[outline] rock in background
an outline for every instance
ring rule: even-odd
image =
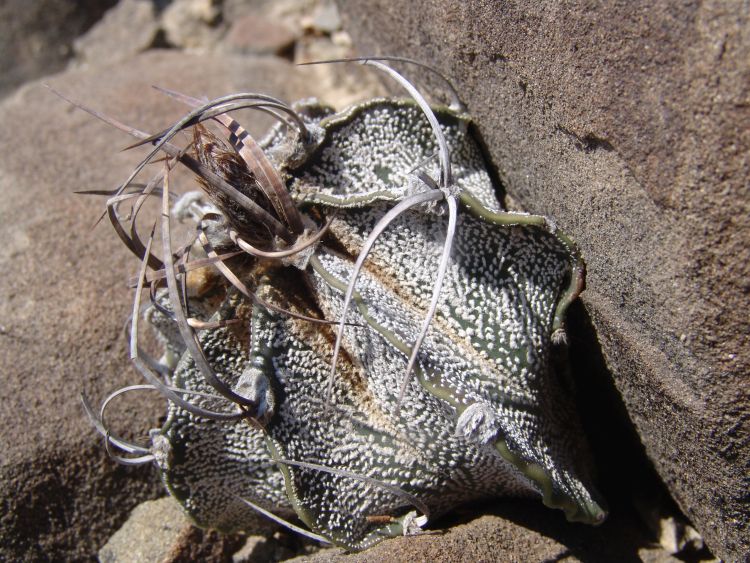
[[[616,386],[649,457],[667,487],[719,557],[737,561],[750,555],[750,360],[748,298],[750,291],[750,9],[746,2],[567,2],[561,3],[429,0],[412,4],[382,0],[339,1],[344,23],[360,54],[391,54],[408,56],[436,67],[454,81],[477,123],[508,195],[528,211],[549,215],[578,242],[588,265],[587,289],[582,297]],[[436,88],[440,85],[423,72],[409,70]]]

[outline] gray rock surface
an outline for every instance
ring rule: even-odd
[[[216,0],[175,0],[168,5],[162,14],[162,24],[168,43],[173,46],[199,51],[207,50],[213,47],[224,30],[221,24],[221,15],[220,2]]]
[[[74,47],[79,63],[103,65],[128,58],[153,46],[160,29],[155,6],[152,2],[145,2],[141,0],[120,0],[117,5],[107,12],[99,23],[74,42]]]
[[[73,54],[72,42],[98,20],[106,10],[115,4],[116,0],[84,0],[73,2],[66,0],[4,0],[0,5],[0,95],[4,95],[9,91],[26,81],[62,69]]]
[[[509,195],[528,211],[549,215],[578,242],[588,263],[588,285],[582,297],[615,383],[648,454],[664,483],[717,555],[731,561],[750,555],[750,368],[748,300],[750,273],[750,14],[747,2],[562,4],[431,0],[413,5],[385,0],[339,1],[344,23],[361,54],[398,54],[429,63],[454,80],[477,123]]]
[[[21,89],[0,105],[2,159],[0,163],[0,263],[4,273],[0,280],[0,370],[3,380],[0,408],[0,560],[83,559],[92,556],[138,502],[163,491],[149,468],[121,468],[109,460],[82,410],[79,395],[84,390],[95,404],[109,392],[124,384],[140,382],[140,377],[128,364],[123,326],[129,314],[131,294],[126,281],[137,269],[137,259],[130,256],[106,223],[90,230],[105,205],[102,198],[72,194],[73,190],[112,189],[127,176],[139,155],[118,151],[132,140],[67,104],[36,82]],[[185,112],[183,107],[149,87],[156,84],[199,96],[246,90],[259,90],[293,100],[310,94],[310,83],[287,62],[274,59],[192,56],[174,51],[151,51],[105,69],[74,70],[46,79],[48,83],[66,94],[143,129],[156,131]],[[107,420],[118,431],[130,430],[140,439],[165,411],[163,402],[147,394],[136,394],[117,403]],[[263,119],[250,126],[257,133]]]

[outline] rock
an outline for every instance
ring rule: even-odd
[[[123,468],[110,461],[81,408],[80,393],[84,391],[94,404],[119,387],[142,379],[129,365],[123,326],[129,314],[131,294],[126,281],[136,272],[138,259],[131,257],[106,223],[91,231],[105,204],[101,197],[74,195],[73,190],[112,189],[125,179],[139,157],[132,151],[120,152],[132,139],[67,104],[37,83],[26,86],[0,104],[0,146],[8,157],[0,160],[0,263],[4,273],[0,280],[0,362],[3,379],[3,399],[0,411],[0,528],[0,560],[89,559],[139,502],[164,492],[150,468]],[[279,60],[244,57],[190,56],[173,51],[151,51],[102,69],[77,69],[48,78],[47,82],[66,94],[136,126],[155,132],[186,111],[181,105],[150,88],[155,83],[194,95],[216,96],[235,91],[262,91],[290,101],[318,93],[295,67]],[[145,439],[149,428],[158,427],[165,403],[149,392],[129,394],[116,402],[107,419],[112,428],[139,440]],[[243,123],[259,135],[270,123],[265,115],[255,113],[243,116]]]
[[[168,497],[157,500],[144,502],[134,509],[125,523],[99,551],[98,555],[100,563],[170,563],[180,561],[227,561],[243,542],[243,538],[236,536],[221,536],[215,532],[204,531],[193,526],[176,501]]]
[[[197,51],[205,51],[213,48],[225,30],[221,23],[221,8],[218,0],[176,0],[169,4],[162,14],[161,22],[167,42],[172,46]]]
[[[280,561],[286,561],[302,554],[308,555],[320,551],[320,544],[304,538],[288,530],[281,530],[265,536],[253,535],[247,536],[244,545],[232,555],[232,563],[266,563]]]
[[[642,535],[638,523],[620,513],[599,528],[568,524],[561,515],[530,501],[502,501],[494,510],[484,507],[489,514],[469,516],[464,522],[448,521],[446,528],[420,535],[387,540],[364,552],[348,555],[336,548],[324,549],[315,554],[290,560],[296,563],[319,563],[339,560],[343,563],[392,563],[404,561],[431,561],[436,562],[459,561],[571,561],[641,561],[649,563],[676,563],[680,561],[653,544]]]
[[[233,21],[228,33],[223,42],[224,50],[231,53],[244,54],[283,54],[289,52],[293,47],[296,37],[294,33],[284,26],[251,13],[249,13]]]
[[[115,4],[116,0],[86,0],[78,2],[71,2],[67,0],[6,0],[0,4],[0,95],[4,95],[25,81],[62,69],[73,54],[72,44],[74,39],[93,25],[109,8]]]
[[[322,0],[312,15],[305,19],[303,25],[310,30],[331,35],[341,28],[341,19],[337,8],[333,0]]]
[[[106,13],[102,20],[84,35],[80,37],[73,44],[80,63],[107,64],[128,58],[153,46],[156,39],[159,28],[153,3],[142,0],[121,0],[117,5]]]
[[[747,313],[750,272],[750,103],[747,86],[750,73],[750,29],[747,6],[740,1],[658,5],[645,2],[600,6],[577,2],[556,7],[527,1],[501,5],[479,0],[466,3],[433,0],[412,6],[386,0],[338,2],[344,22],[361,54],[398,54],[431,64],[453,80],[476,121],[507,192],[528,211],[549,215],[578,242],[588,265],[587,289],[582,297],[616,387],[648,455],[671,494],[717,556],[727,560],[744,559],[750,552],[750,379],[750,322]],[[415,68],[408,72],[440,88],[438,81]]]

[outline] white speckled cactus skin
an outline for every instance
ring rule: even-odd
[[[98,415],[84,396],[83,405],[114,459],[129,465],[155,462],[169,491],[199,525],[226,531],[256,529],[259,512],[272,519],[298,519],[310,530],[296,530],[354,551],[366,548],[390,536],[419,533],[433,517],[472,500],[505,496],[537,496],[549,507],[562,509],[569,520],[598,524],[606,515],[594,486],[586,444],[566,385],[567,363],[564,322],[567,308],[584,288],[584,264],[574,243],[546,217],[503,211],[469,120],[455,94],[451,108],[431,107],[413,85],[382,62],[366,60],[404,85],[414,100],[375,99],[338,113],[311,100],[292,107],[263,94],[238,93],[204,103],[179,93],[166,93],[195,108],[168,130],[152,136],[73,102],[77,107],[155,147],[107,202],[108,216],[121,240],[141,261],[130,326],[130,357],[148,383],[119,389],[105,399]],[[157,390],[170,400],[165,426],[151,431],[148,446],[122,439],[105,426],[104,411],[115,396],[135,390]],[[247,106],[274,114],[281,123],[259,144],[227,113]],[[161,202],[161,259],[154,251],[154,231],[145,244],[137,232],[137,211],[157,193]],[[196,175],[204,193],[189,192],[171,206],[170,170],[181,163]],[[138,342],[139,320],[148,322],[165,347],[161,361],[148,356]],[[162,169],[144,186],[132,182],[160,150],[166,154]],[[173,244],[172,224],[191,220],[197,234],[181,246]],[[195,127],[190,149],[171,144],[178,132]],[[200,124],[210,120],[220,124],[228,144]],[[133,203],[127,219],[117,209],[126,201]],[[149,287],[151,303],[142,308],[143,289]]]
[[[417,206],[396,219],[377,240],[358,281],[329,402],[327,392],[336,327],[312,323],[255,305],[220,277],[204,283],[198,299],[204,320],[240,319],[239,323],[200,332],[199,342],[214,371],[236,392],[256,396],[262,417],[229,421],[208,420],[171,403],[165,427],[152,434],[155,456],[168,489],[199,524],[229,531],[251,526],[256,514],[241,498],[286,517],[296,516],[316,533],[350,550],[364,549],[390,536],[413,532],[415,511],[426,505],[432,517],[474,499],[504,496],[539,496],[547,506],[563,509],[569,520],[598,523],[605,515],[592,484],[587,450],[571,400],[557,373],[565,359],[562,319],[582,280],[576,246],[541,217],[503,212],[467,117],[442,107],[435,110],[451,151],[455,186],[460,203],[456,234],[436,314],[417,357],[415,372],[400,405],[397,401],[405,366],[428,304],[446,233],[445,202]],[[280,127],[262,145],[280,172],[302,214],[320,224],[333,217],[328,235],[296,262],[251,261],[234,271],[261,299],[293,312],[324,319],[341,319],[346,285],[366,237],[391,206],[420,189],[411,172],[421,164],[430,173],[437,143],[426,119],[414,102],[380,99],[361,104],[339,115],[312,103],[297,107],[317,136],[317,147],[300,157]],[[209,393],[213,392],[186,351],[171,376],[173,386]],[[236,412],[234,403],[197,396],[191,401],[216,411]],[[286,459],[347,471],[347,475],[295,465]],[[148,315],[162,328],[168,319],[153,309]],[[357,479],[352,474],[376,480],[384,485]],[[170,342],[170,349],[181,350],[179,342]]]

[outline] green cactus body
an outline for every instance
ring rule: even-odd
[[[263,416],[253,420],[219,421],[205,419],[171,403],[166,425],[153,435],[153,450],[167,487],[199,524],[227,531],[251,527],[256,515],[243,498],[284,517],[296,516],[317,533],[350,550],[364,549],[386,537],[413,532],[425,505],[433,516],[472,500],[502,496],[539,496],[547,506],[563,509],[569,520],[599,523],[605,514],[592,484],[587,450],[573,405],[556,372],[566,348],[560,337],[565,310],[580,288],[582,264],[573,244],[540,216],[503,212],[467,116],[439,107],[436,114],[452,154],[454,187],[460,202],[456,234],[436,313],[417,357],[413,378],[398,404],[404,370],[426,309],[446,235],[445,202],[428,203],[404,212],[377,239],[357,283],[330,401],[327,395],[335,329],[254,305],[220,277],[198,298],[205,320],[240,319],[239,323],[201,332],[198,340],[212,368],[233,390],[258,397]],[[393,203],[422,189],[411,173],[420,163],[430,174],[437,143],[426,119],[414,102],[377,99],[338,114],[312,103],[297,108],[317,136],[316,147],[301,154],[293,146],[296,140],[278,127],[261,146],[285,179],[288,191],[303,215],[319,223],[333,218],[327,237],[293,262],[246,261],[234,271],[260,298],[292,312],[324,319],[341,319],[345,291],[365,239]],[[186,351],[172,374],[173,386],[206,393],[213,392]],[[218,412],[236,412],[236,405],[197,395],[190,400]],[[156,325],[165,326],[164,312],[150,312]]]

